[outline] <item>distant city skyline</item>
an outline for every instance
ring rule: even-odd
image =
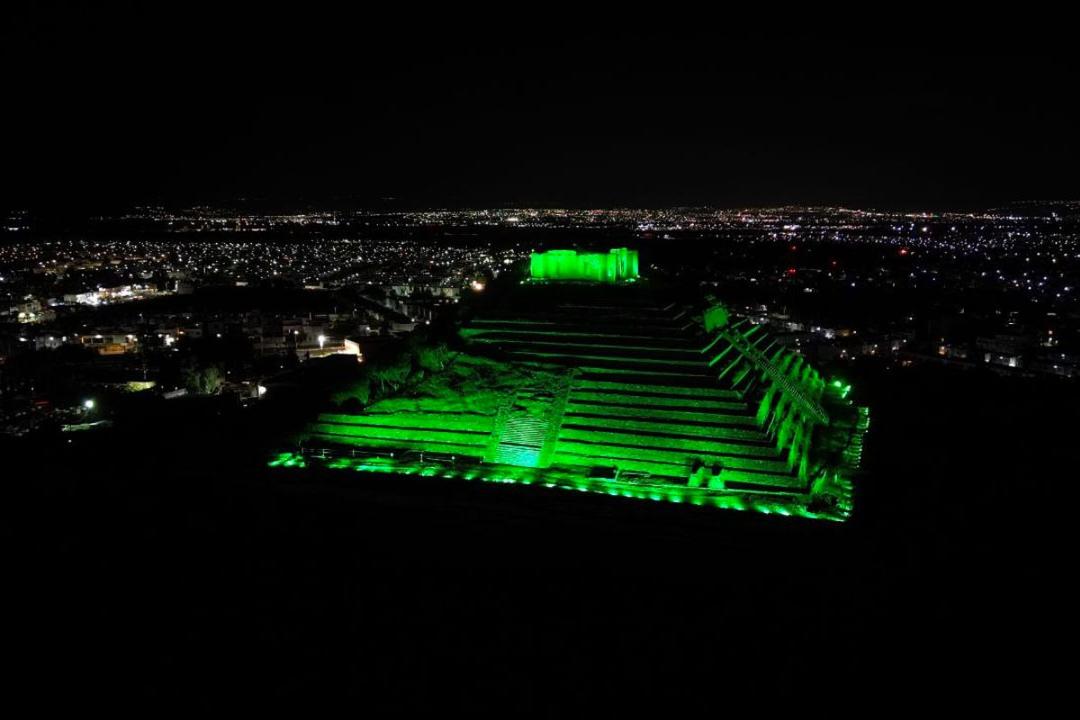
[[[516,213],[541,214],[562,213],[637,214],[678,212],[724,214],[803,211],[816,213],[831,212],[887,216],[1000,216],[1010,214],[1073,218],[1080,215],[1080,199],[1063,198],[1049,199],[1017,199],[986,206],[941,208],[915,207],[894,208],[835,204],[787,203],[746,205],[701,204],[615,205],[557,205],[552,203],[487,205],[468,205],[408,204],[395,198],[382,198],[381,202],[363,203],[358,200],[286,201],[241,197],[210,202],[140,202],[121,207],[79,208],[77,213],[56,212],[55,217],[72,223],[143,218],[215,216],[281,218],[298,218],[350,214],[360,216],[398,215],[404,217],[422,217],[433,213],[466,216],[487,213],[503,216]],[[8,219],[8,224],[0,223],[0,229],[12,232],[31,229],[31,219],[48,219],[49,212],[30,206],[0,207],[0,220]]]

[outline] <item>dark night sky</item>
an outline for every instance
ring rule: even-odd
[[[5,146],[0,205],[104,211],[138,202],[228,202],[242,196],[286,204],[372,204],[393,196],[400,205],[767,205],[798,202],[905,208],[978,207],[1015,199],[1080,199],[1076,58],[1053,52],[1058,43],[1018,29],[1042,55],[996,39],[972,47],[943,30],[920,46],[904,34],[832,29],[827,33],[749,32],[750,21],[706,29],[685,20],[657,30],[651,21],[619,28],[545,13],[542,22],[509,15],[499,28],[462,18],[412,16],[228,13],[186,4],[173,11],[119,4],[104,12],[50,4],[8,13],[2,28]]]

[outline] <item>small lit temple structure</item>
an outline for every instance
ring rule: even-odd
[[[498,302],[480,305],[459,323],[457,343],[443,360],[417,360],[417,381],[356,411],[322,413],[299,438],[300,449],[281,454],[272,464],[293,466],[320,463],[344,469],[430,475],[572,489],[628,497],[837,520],[847,518],[852,508],[852,481],[859,468],[862,440],[868,425],[868,409],[853,404],[846,381],[822,377],[801,355],[780,345],[763,326],[735,317],[715,297],[701,297],[695,302],[671,300],[639,276],[637,252],[623,248],[600,254],[558,250],[532,254],[529,277]]]
[[[590,281],[602,283],[632,282],[638,279],[638,251],[625,248],[615,248],[606,253],[583,253],[570,249],[561,249],[532,253],[530,260],[530,279],[537,282],[548,281]]]

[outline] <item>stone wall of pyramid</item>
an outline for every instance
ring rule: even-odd
[[[762,326],[728,318],[726,311],[660,303],[644,288],[609,288],[604,293],[577,292],[564,295],[549,287],[543,300],[524,288],[518,302],[492,304],[459,328],[465,346],[456,363],[491,357],[510,379],[477,389],[381,400],[357,414],[324,413],[309,428],[305,440],[316,446],[346,446],[371,454],[483,466],[529,468],[563,478],[595,478],[685,491],[691,496],[713,493],[798,498],[804,506],[831,484],[852,471],[852,437],[861,432],[855,407],[840,421],[835,417],[839,390],[825,382],[804,359],[781,346]]]
[[[610,466],[685,483],[704,483],[719,487],[797,490],[805,491],[808,483],[807,467],[800,468],[801,451],[790,453],[791,437],[779,443],[775,407],[759,418],[760,402],[753,399],[758,385],[770,382],[747,350],[783,363],[788,355],[757,325],[736,325],[725,332],[738,334],[741,346],[723,337],[703,340],[699,324],[678,307],[623,307],[565,304],[521,316],[510,311],[501,317],[480,317],[463,331],[474,345],[496,347],[515,361],[561,365],[571,377],[550,462],[584,467]]]

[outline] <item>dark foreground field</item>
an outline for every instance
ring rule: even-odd
[[[856,384],[873,413],[855,518],[842,526],[528,488],[266,469],[264,445],[279,419],[233,414],[154,419],[106,437],[7,447],[2,504],[10,559],[7,564],[9,682],[42,704],[83,704],[90,699],[192,701],[214,707],[226,695],[247,705],[297,697],[308,707],[346,695],[355,710],[480,707],[570,715],[596,703],[638,704],[651,700],[718,713],[734,700],[768,707],[782,699],[831,710],[910,703],[934,705],[943,695],[966,704],[1042,701],[1071,686],[1069,664],[1059,657],[1073,645],[1070,514],[1076,498],[1077,392],[1069,386],[964,374],[867,372]]]

